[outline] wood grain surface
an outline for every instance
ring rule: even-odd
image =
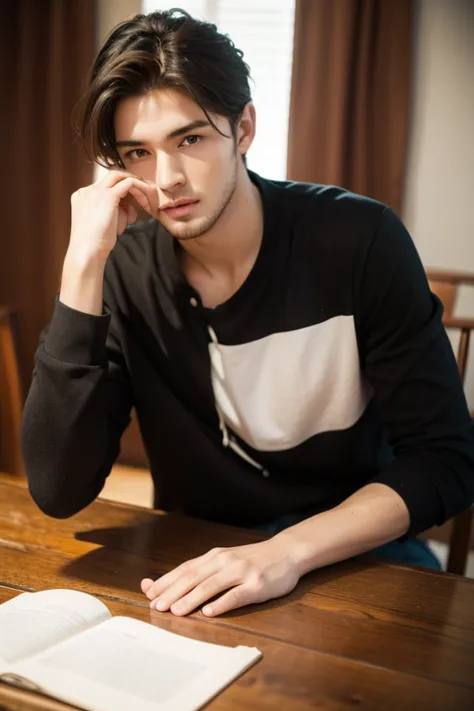
[[[69,520],[54,520],[41,513],[24,488],[0,484],[0,603],[18,592],[65,586],[89,592],[104,600],[113,614],[133,616],[186,636],[222,644],[258,646],[265,658],[208,706],[213,709],[352,709],[429,709],[471,711],[474,707],[474,580],[417,568],[388,564],[368,555],[307,574],[289,596],[208,619],[198,611],[183,619],[149,609],[148,601],[138,587],[143,576],[157,577],[185,561],[218,546],[233,546],[265,539],[265,534],[125,505],[97,502]],[[70,707],[0,684],[0,704],[11,711],[29,708],[61,709]]]

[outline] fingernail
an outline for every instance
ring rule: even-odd
[[[167,607],[167,605],[165,601],[163,600],[157,600],[156,605],[155,605],[157,610],[160,611],[165,611]]]

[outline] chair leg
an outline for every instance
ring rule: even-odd
[[[460,575],[464,575],[470,546],[470,539],[474,509],[470,508],[456,516],[453,520],[453,525],[450,542],[449,559],[448,557],[447,571],[453,573]]]

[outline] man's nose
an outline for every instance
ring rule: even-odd
[[[169,192],[185,183],[184,175],[179,162],[171,156],[162,154],[157,159],[155,179],[155,182],[158,188],[165,192]]]

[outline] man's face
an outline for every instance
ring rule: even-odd
[[[114,118],[117,149],[126,170],[157,185],[160,209],[156,217],[170,233],[180,240],[196,238],[210,230],[217,222],[231,201],[236,187],[240,157],[239,150],[231,133],[228,118],[212,115],[213,121],[228,138],[219,134],[208,121],[203,111],[185,92],[174,89],[159,89],[139,97],[126,98],[119,103]],[[193,204],[166,208],[176,202],[193,200]],[[134,145],[122,145],[135,140]]]

